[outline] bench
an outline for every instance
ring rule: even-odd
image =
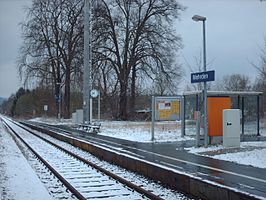
[[[91,123],[87,124],[78,124],[78,129],[81,130],[85,130],[86,132],[93,133],[99,133],[101,124],[99,123]]]

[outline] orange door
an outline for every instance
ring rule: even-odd
[[[224,109],[230,109],[231,107],[231,101],[230,97],[208,97],[207,100],[208,127],[208,135],[211,136],[222,136],[223,134],[223,130],[222,132],[223,126],[222,120],[223,118],[222,114]]]

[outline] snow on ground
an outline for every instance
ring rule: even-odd
[[[152,136],[151,133],[151,122],[147,122],[117,121],[101,121],[100,135],[123,139],[132,141],[148,143],[154,142],[150,140]],[[182,138],[181,135],[180,122],[176,121],[171,121],[167,122],[155,122],[155,131],[154,136],[155,142],[168,142],[181,141],[194,140],[194,137],[189,136],[194,134],[188,131],[188,135]],[[52,118],[35,118],[30,120],[34,122],[42,122],[47,123],[51,125],[73,125],[70,120],[63,119],[59,121],[58,119]],[[190,130],[194,131],[193,129]]]
[[[6,199],[15,200],[35,200],[37,199],[42,200],[47,200],[52,199],[48,192],[35,173],[32,169],[12,138],[6,131],[0,119],[0,199],[2,200]]]
[[[101,127],[100,135],[109,136],[113,137],[132,141],[149,143],[153,141],[151,141],[152,136],[151,131],[151,123],[149,122],[123,122],[117,121],[113,122],[103,121]],[[181,135],[180,122],[156,122],[154,130],[155,130],[154,135],[155,142],[168,142],[181,141],[194,140],[194,138],[192,137],[186,136],[182,138]]]
[[[201,152],[205,152],[199,155],[208,156],[217,159],[224,160],[246,165],[250,165],[255,167],[266,168],[266,141],[262,142],[241,142],[241,148],[235,149],[236,148],[227,150],[221,145],[218,146],[202,147],[199,148],[193,147],[186,149],[191,153],[199,154]],[[139,122],[103,122],[102,124],[101,133],[98,134],[107,136],[140,142],[151,142],[151,137],[150,124]],[[194,128],[187,129],[186,136],[182,138],[181,135],[181,131],[180,127],[177,122],[169,122],[165,123],[161,122],[157,122],[155,129],[155,142],[168,142],[183,141],[194,140],[195,136]],[[223,149],[223,151],[218,151]]]
[[[259,142],[241,142],[241,148],[231,148],[227,149],[221,145],[216,146],[202,147],[192,147],[184,149],[190,153],[211,157],[217,159],[229,161],[261,168],[266,168],[266,141]],[[139,122],[117,121],[101,121],[101,130],[99,134],[101,135],[134,141],[139,142],[151,142],[151,122]],[[190,125],[187,126],[186,132],[186,136],[182,139],[181,134],[180,122],[173,121],[175,122],[155,122],[155,142],[171,142],[182,141],[195,140],[195,127]],[[40,121],[45,122],[51,124],[67,124],[72,123],[68,120],[66,121],[64,120],[59,122],[57,119],[42,118],[32,119],[35,121]],[[261,128],[260,132],[262,136],[266,136],[266,119],[261,119]],[[256,133],[256,129],[250,132]],[[248,126],[256,128],[256,124],[253,126]],[[178,147],[177,150],[181,150]]]
[[[265,168],[266,168],[266,141],[256,142],[252,141],[254,142],[241,142],[240,148],[226,148],[222,145],[212,146],[205,148],[206,147],[202,147],[196,148],[198,147],[185,148],[188,152],[204,156],[212,157],[213,158],[222,160],[229,161],[245,165],[249,165],[254,167]]]
[[[30,119],[29,121],[36,122],[41,122],[46,123],[52,125],[68,125],[72,124],[72,123],[71,119],[62,119],[60,120],[56,118],[41,117],[37,117],[37,118]]]
[[[266,160],[265,156],[266,152],[266,149],[255,149],[255,150],[243,152],[230,153],[217,155],[213,156],[213,158],[218,159],[234,162],[245,165],[248,165],[261,168],[266,168]]]

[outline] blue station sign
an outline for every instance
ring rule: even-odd
[[[191,83],[205,82],[214,81],[215,79],[215,72],[213,69],[212,71],[200,72],[195,73],[191,73]]]

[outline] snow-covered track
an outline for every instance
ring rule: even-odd
[[[37,135],[33,132],[12,121],[4,119],[4,121],[6,126],[34,153],[51,171],[78,199],[144,199],[162,199],[146,190],[129,182],[128,181],[81,157],[48,140]]]

